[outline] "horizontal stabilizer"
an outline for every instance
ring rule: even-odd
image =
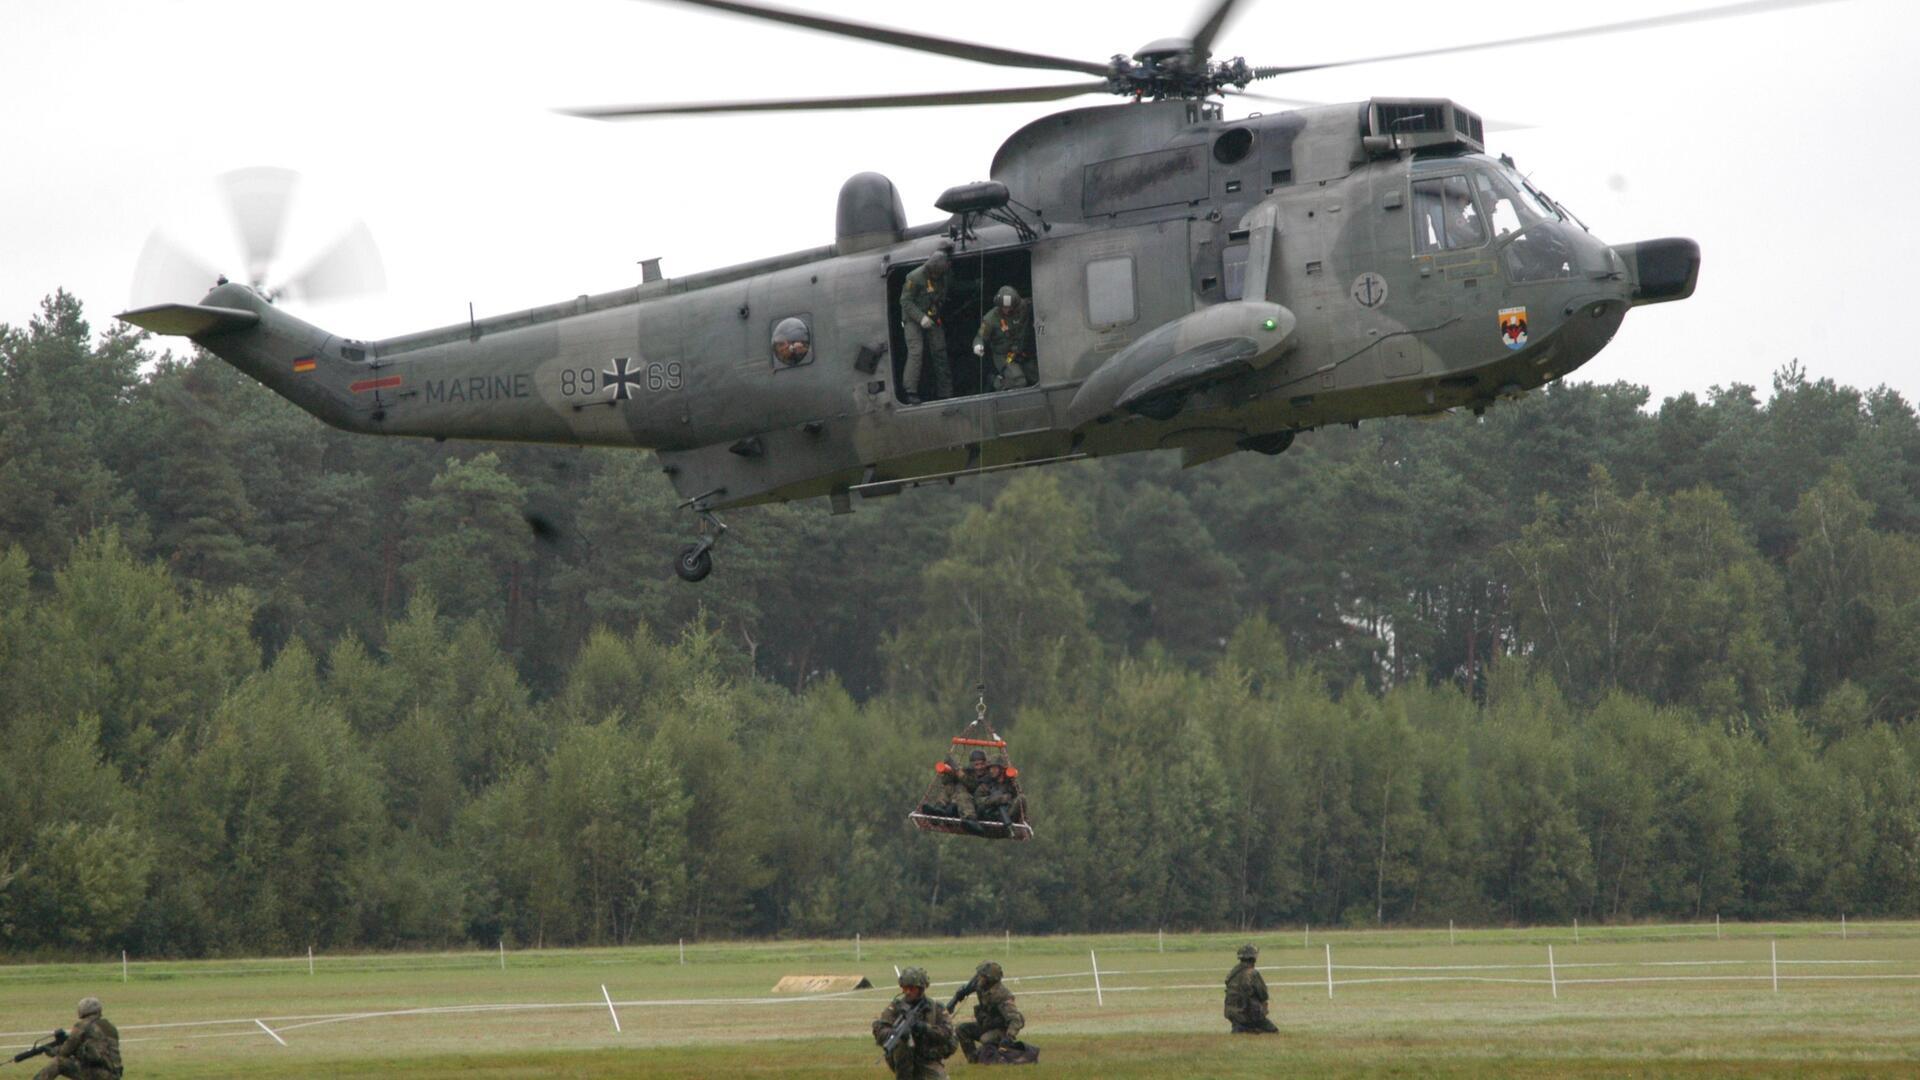
[[[256,312],[243,309],[172,303],[145,307],[121,313],[116,318],[158,334],[198,338],[248,328],[258,323],[260,317]]]

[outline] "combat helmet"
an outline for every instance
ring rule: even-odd
[[[1252,961],[1257,959],[1258,953],[1257,945],[1247,944],[1240,947],[1237,952],[1237,958],[1243,961]]]
[[[1018,307],[1022,302],[1023,298],[1017,289],[1011,285],[1001,286],[995,296],[995,306],[1002,310],[1006,310]]]
[[[1002,967],[998,962],[990,961],[984,961],[976,968],[976,977],[984,984],[991,985],[999,983],[1005,977]]]
[[[927,971],[923,968],[915,966],[903,969],[899,974],[898,983],[901,987],[917,987],[924,990],[929,986],[929,979]]]
[[[97,997],[89,996],[79,1000],[77,1007],[77,1016],[82,1019],[100,1016],[103,1011],[102,1003]]]

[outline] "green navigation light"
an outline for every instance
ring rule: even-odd
[[[1271,331],[1276,329],[1277,324],[1274,319],[1268,318],[1262,324],[1265,330]]]

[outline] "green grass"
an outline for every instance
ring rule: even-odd
[[[371,955],[289,960],[134,963],[123,985],[119,964],[0,966],[0,1032],[31,1032],[66,1023],[79,996],[97,992],[123,1032],[130,1075],[161,1077],[405,1076],[422,1078],[883,1076],[866,1025],[888,997],[894,963],[927,965],[937,982],[958,983],[985,957],[1005,963],[1044,1059],[1026,1077],[1507,1076],[1913,1076],[1920,1057],[1920,924],[1826,925],[1635,927],[1531,930],[1437,931],[1259,933],[1279,1037],[1226,1037],[1219,988],[1240,935],[1155,935],[1079,937],[865,942],[857,964],[851,942],[744,943],[690,946],[683,966],[674,947],[509,953],[504,971],[495,953]],[[814,999],[775,998],[768,990],[782,974],[863,972],[878,989]],[[624,1030],[616,1035],[599,993],[603,983],[618,1004]],[[1106,999],[1095,1001],[1088,951],[1097,949]],[[1779,940],[1781,990],[1771,987],[1770,941]],[[1336,965],[1334,997],[1326,995],[1326,945]],[[409,1010],[505,1005],[513,1009],[404,1013]],[[258,1016],[284,1036],[284,1048],[250,1022]],[[1559,985],[1556,1000],[1546,966],[1550,944]],[[0,1043],[23,1046],[31,1036],[7,1035]]]

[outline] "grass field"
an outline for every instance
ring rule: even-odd
[[[982,958],[1002,960],[1044,1056],[1028,1077],[1507,1076],[1920,1076],[1920,923],[1826,924],[1603,928],[1479,931],[1401,931],[1256,934],[1281,1036],[1228,1038],[1221,1014],[1221,983],[1244,936],[1204,935],[864,941],[858,963],[852,941],[724,944],[677,947],[506,953],[431,954],[353,956],[287,960],[131,964],[123,984],[120,964],[0,966],[0,1045],[25,1046],[37,1033],[68,1022],[76,999],[95,992],[121,1030],[130,1077],[400,1076],[425,1078],[886,1076],[866,1027],[890,995],[894,964],[928,966],[943,1000]],[[769,990],[782,974],[865,973],[877,988],[837,995],[775,996]],[[956,1077],[971,1069],[956,1056],[947,1066]],[[1096,996],[1090,952],[1097,954],[1101,988]],[[1331,946],[1334,992],[1328,997],[1327,947]],[[603,984],[623,1027],[616,1034]]]

